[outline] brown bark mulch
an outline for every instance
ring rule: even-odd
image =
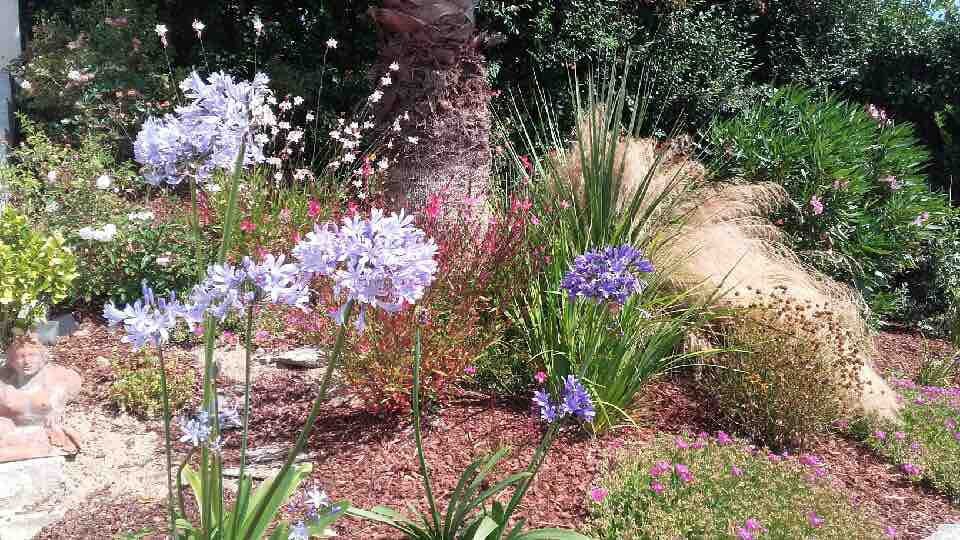
[[[382,504],[406,513],[409,505],[424,509],[426,504],[417,469],[409,415],[373,415],[345,400],[335,400],[337,404],[324,407],[308,448],[315,453],[314,472],[305,487],[317,485],[335,498],[347,498],[355,506],[366,508]],[[595,439],[572,431],[560,435],[519,512],[531,526],[581,527],[587,517],[587,495],[598,474],[612,465],[610,459],[621,448],[644,444],[656,431],[679,432],[715,431],[706,418],[706,401],[681,380],[652,383],[641,400],[640,426],[621,429]],[[441,498],[452,490],[461,471],[474,459],[505,445],[512,449],[498,471],[498,476],[524,468],[540,439],[542,426],[525,402],[480,398],[466,392],[462,397],[435,410],[428,410],[425,419],[425,449],[434,479],[434,489]],[[819,440],[812,451],[823,459],[837,486],[885,525],[893,525],[904,538],[922,538],[943,522],[960,522],[960,509],[938,494],[909,482],[892,466],[858,443],[831,435]],[[315,388],[304,375],[293,372],[259,379],[254,390],[250,437],[252,449],[273,443],[286,448],[296,436],[309,410]],[[155,530],[164,517],[163,501],[107,500],[93,496],[88,502],[44,530],[39,538],[106,538],[104,531],[134,531],[145,527]],[[880,370],[914,374],[923,345],[917,335],[885,332],[877,340]],[[346,518],[334,525],[342,539],[383,539],[399,537],[388,530]],[[75,342],[72,365],[81,366],[99,353]],[[237,434],[226,437],[224,454],[228,462],[237,460]],[[85,386],[96,383],[97,378],[86,377]],[[948,352],[941,341],[937,350]],[[296,517],[292,508],[286,517]]]

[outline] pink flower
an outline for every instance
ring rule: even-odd
[[[693,476],[689,469],[686,465],[677,463],[674,468],[677,474],[680,478],[683,483],[689,483],[693,481]]]
[[[651,489],[655,494],[660,495],[664,490],[664,486],[660,483],[655,481],[651,483]]]
[[[675,440],[675,444],[677,449],[685,449],[689,448],[689,444],[681,437],[677,437]]]
[[[906,434],[904,432],[898,431],[894,433],[894,438],[899,441],[901,441],[905,439],[906,438]]]
[[[912,223],[913,225],[918,226],[924,226],[925,222],[929,220],[930,216],[928,212],[924,211],[917,216]]]
[[[590,496],[592,500],[596,503],[601,503],[605,499],[609,492],[605,489],[600,487],[593,487],[590,491]]]
[[[316,199],[311,199],[308,204],[308,214],[310,218],[317,218],[320,214],[322,209],[320,203]]]
[[[659,461],[652,467],[649,472],[650,476],[656,478],[661,476],[672,469],[672,465],[668,462],[664,461]]]
[[[256,228],[254,224],[249,218],[246,218],[240,222],[240,229],[244,232],[248,233],[253,232]]]
[[[469,375],[475,375],[477,372],[477,368],[472,365],[468,365],[464,370],[465,373]]]
[[[897,530],[893,527],[893,526],[889,525],[885,527],[884,531],[884,535],[888,538],[897,538],[898,536]]]
[[[822,201],[819,196],[813,195],[809,202],[813,215],[821,215],[824,211],[824,206]]]
[[[823,463],[817,456],[810,454],[802,454],[798,460],[803,464],[812,467],[822,467]]]
[[[944,423],[948,430],[952,430],[956,428],[957,427],[957,423],[955,420],[951,419],[947,419]]]
[[[534,376],[535,381],[539,384],[544,384],[548,377],[546,373],[542,371],[538,371]]]
[[[562,209],[566,209],[570,208],[571,204],[567,201],[565,200],[560,202],[560,206]]]
[[[910,463],[904,463],[901,467],[902,471],[909,476],[919,476],[921,473],[921,469],[917,465]]]
[[[265,330],[260,330],[255,333],[254,340],[258,342],[268,341],[271,335],[271,334]]]
[[[732,465],[730,470],[730,474],[735,477],[739,477],[743,475],[744,471],[736,465]]]
[[[436,219],[440,214],[442,208],[441,199],[438,195],[434,194],[429,197],[425,209],[427,216],[431,219]]]
[[[890,175],[887,175],[879,179],[879,182],[888,184],[889,190],[896,191],[902,187],[902,183],[894,176]]]
[[[528,156],[524,155],[523,155],[519,158],[524,168],[527,172],[532,173],[533,169],[533,167],[531,161]]]
[[[760,522],[755,518],[750,518],[745,521],[744,526],[747,529],[751,531],[758,531],[762,529]]]
[[[733,443],[733,439],[726,433],[722,431],[718,431],[716,437],[717,444],[721,446],[731,444]]]
[[[819,528],[824,524],[824,519],[817,515],[817,512],[811,511],[807,516],[810,526],[814,528]]]
[[[532,215],[530,219],[531,224],[537,226],[535,225],[539,225],[541,223],[539,219],[536,215]]]
[[[773,453],[769,453],[771,454],[768,454],[768,459],[773,463],[778,463],[783,459],[778,455]]]
[[[958,441],[960,441],[960,431],[959,431],[954,434],[954,438]]]
[[[886,433],[883,431],[878,430],[874,432],[874,437],[879,440],[882,441],[886,440]]]
[[[737,529],[737,538],[740,540],[755,540],[755,536],[748,530],[745,528],[741,527]]]

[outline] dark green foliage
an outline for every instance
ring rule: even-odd
[[[923,172],[930,155],[917,144],[910,124],[880,125],[860,106],[831,98],[819,99],[807,91],[789,88],[777,92],[770,100],[731,120],[715,124],[708,137],[721,154],[714,157],[726,174],[747,182],[774,182],[785,187],[793,203],[773,217],[789,235],[801,256],[828,274],[859,289],[879,315],[900,315],[903,302],[900,284],[906,272],[917,268],[924,243],[937,235],[947,210],[945,197],[928,190]],[[813,198],[822,201],[823,211],[818,215]]]

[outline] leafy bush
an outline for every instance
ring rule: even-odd
[[[485,223],[481,215],[468,209],[455,209],[443,195],[433,195],[419,225],[438,245],[437,262],[440,276],[416,310],[409,309],[396,313],[373,312],[368,319],[369,329],[355,336],[354,355],[346,360],[344,369],[347,380],[370,405],[388,408],[406,404],[412,383],[409,369],[415,332],[418,327],[422,335],[423,363],[422,386],[432,398],[442,398],[452,390],[451,383],[476,370],[475,361],[502,336],[506,322],[504,310],[522,281],[522,262],[530,213],[515,207]]]
[[[105,135],[122,151],[129,151],[130,135],[146,115],[167,109],[177,93],[170,81],[160,42],[154,30],[157,23],[156,3],[137,0],[98,0],[87,5],[72,3],[69,10],[42,12],[35,18],[30,38],[21,59],[11,67],[11,72],[20,84],[19,109],[41,123],[48,133],[76,142],[92,131]]]
[[[50,306],[66,298],[70,290],[70,285],[77,275],[76,258],[65,246],[62,238],[57,235],[44,235],[33,228],[26,218],[7,206],[0,215],[0,345],[6,345],[13,327],[26,329],[33,324],[44,319]]]
[[[676,538],[784,538],[867,539],[880,538],[880,533],[846,498],[822,480],[822,464],[816,456],[802,455],[797,458],[787,458],[745,447],[721,433],[714,439],[703,433],[692,443],[680,437],[675,440],[661,436],[622,462],[602,479],[596,498],[601,500],[590,505],[592,536],[599,539],[621,540]]]
[[[724,322],[723,338],[726,351],[718,356],[715,366],[704,371],[704,387],[717,401],[717,411],[722,420],[738,432],[757,439],[775,448],[802,444],[812,435],[825,430],[842,415],[846,400],[853,400],[859,390],[859,372],[862,362],[849,331],[828,308],[814,306],[794,299],[779,291],[764,294],[756,290],[757,298],[752,309],[734,312],[729,320]]]
[[[832,98],[819,99],[806,90],[787,88],[777,91],[770,100],[733,119],[715,124],[708,138],[722,153],[715,155],[715,163],[725,173],[747,182],[775,182],[785,187],[793,203],[773,217],[790,236],[797,252],[830,276],[857,287],[879,316],[902,316],[902,275],[917,267],[923,243],[935,237],[948,208],[944,197],[929,190],[922,173],[930,155],[917,145],[909,124],[888,125],[873,118],[862,107]]]
[[[960,461],[956,460],[960,452],[960,387],[921,386],[909,380],[902,379],[891,381],[903,395],[904,407],[900,416],[900,422],[895,424],[870,420],[863,425],[853,426],[854,433],[859,433],[870,447],[900,467],[901,472],[912,480],[927,483],[956,501],[960,501]]]
[[[153,353],[144,352],[123,361],[115,361],[113,365],[114,379],[109,388],[109,400],[125,413],[148,418],[158,418],[163,410],[162,403],[163,396],[157,356]],[[171,410],[181,410],[195,394],[195,377],[190,354],[182,358],[168,352],[166,362],[166,381]]]
[[[197,255],[191,227],[185,223],[176,198],[159,198],[142,205],[129,200],[141,193],[132,166],[129,162],[118,163],[109,150],[105,138],[95,135],[86,135],[77,148],[55,143],[33,122],[21,116],[27,140],[12,152],[13,164],[0,165],[0,180],[12,187],[12,203],[21,208],[39,228],[62,236],[75,253],[79,272],[69,295],[69,305],[115,300],[126,301],[140,296],[142,280],[147,279],[163,292],[183,290],[192,284],[196,276]],[[201,258],[210,254],[200,253]]]

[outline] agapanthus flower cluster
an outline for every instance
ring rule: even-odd
[[[156,298],[152,290],[145,283],[143,287],[143,298],[121,310],[111,303],[104,307],[104,317],[113,325],[123,322],[125,334],[123,341],[131,343],[137,350],[146,345],[160,346],[168,340],[170,332],[181,318],[191,326],[202,323],[207,314],[223,321],[230,313],[237,313],[254,303],[260,301],[305,308],[309,298],[308,276],[302,272],[297,265],[285,262],[284,256],[277,257],[267,254],[259,264],[246,256],[241,265],[221,264],[210,265],[206,278],[194,288],[184,303],[179,302],[173,294],[169,299]]]
[[[365,327],[365,310],[370,307],[396,312],[417,302],[432,282],[437,269],[435,258],[438,246],[413,224],[413,217],[400,212],[385,216],[382,210],[374,209],[369,220],[358,216],[344,218],[340,226],[332,223],[318,224],[293,250],[302,270],[315,276],[324,276],[332,278],[334,295],[344,302],[334,317],[343,325],[347,302],[352,301],[359,305],[359,315],[355,324],[360,331]]]
[[[152,289],[144,282],[142,286],[143,297],[122,309],[117,308],[113,303],[106,304],[104,308],[104,316],[111,327],[122,323],[125,333],[122,341],[130,344],[137,350],[149,345],[157,346],[167,341],[171,330],[176,326],[177,319],[184,313],[184,307],[173,294],[167,299],[156,297]]]
[[[649,273],[654,271],[653,264],[643,256],[642,252],[628,245],[623,245],[588,252],[576,258],[561,283],[562,288],[566,290],[572,299],[578,296],[601,302],[611,302],[622,305],[628,300],[630,296],[643,290],[645,283],[636,276],[636,272]]]
[[[245,142],[244,165],[264,162],[262,143],[256,137],[257,128],[275,123],[275,116],[266,101],[272,94],[267,85],[270,79],[262,74],[257,74],[252,81],[236,81],[224,72],[215,73],[209,76],[206,83],[195,71],[179,85],[189,103],[160,118],[151,117],[146,120],[134,144],[135,159],[143,165],[144,179],[153,186],[165,182],[174,186],[189,175],[201,181],[209,178],[215,169],[230,170],[235,164],[241,147]]]
[[[583,385],[572,373],[565,378],[560,401],[556,403],[545,389],[534,392],[533,402],[539,408],[541,419],[549,423],[553,423],[569,415],[585,422],[591,422],[595,417],[595,409],[589,393]]]
[[[195,447],[205,446],[215,451],[219,452],[222,442],[220,436],[214,436],[214,431],[210,413],[204,410],[198,410],[197,415],[190,417],[185,416],[180,419],[180,424],[182,432],[180,442],[189,444]]]

